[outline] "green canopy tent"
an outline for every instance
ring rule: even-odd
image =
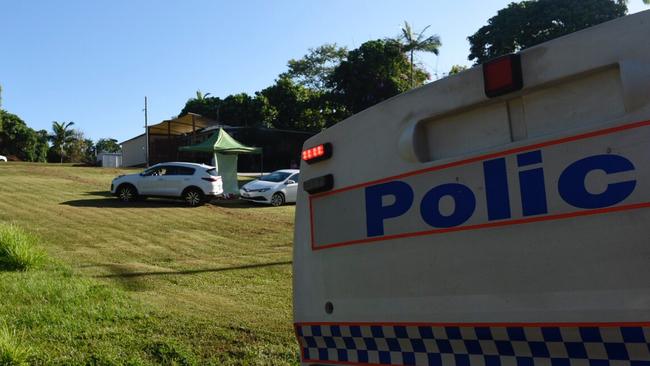
[[[237,194],[239,191],[237,179],[237,158],[238,154],[262,154],[262,148],[245,146],[236,140],[220,127],[219,131],[203,142],[194,145],[179,147],[180,151],[214,153],[215,166],[219,174],[222,178],[224,194]]]

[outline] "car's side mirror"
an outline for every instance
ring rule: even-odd
[[[296,184],[296,181],[292,180],[287,180],[285,183],[285,185]]]

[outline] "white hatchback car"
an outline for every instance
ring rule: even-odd
[[[0,161],[5,162],[7,162],[7,158],[5,156],[1,155],[0,156]]]
[[[117,196],[121,201],[128,202],[133,201],[140,197],[159,197],[182,198],[189,206],[196,206],[204,203],[207,197],[221,195],[223,190],[221,177],[217,175],[216,169],[211,166],[201,164],[178,162],[169,162],[155,165],[138,174],[122,175],[114,179],[111,185],[111,193]]]
[[[270,204],[274,206],[280,206],[285,203],[292,202],[296,202],[297,191],[299,178],[299,170],[291,169],[285,170],[278,170],[246,184],[240,190],[240,198],[244,200]]]

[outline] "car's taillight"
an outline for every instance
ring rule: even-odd
[[[215,182],[219,180],[217,177],[204,177],[200,179],[211,182]]]
[[[482,66],[484,79],[484,88],[486,96],[490,98],[502,95],[522,89],[523,85],[523,80],[521,62],[521,58],[519,54],[512,54],[503,56],[487,62]]]
[[[302,152],[302,159],[309,164],[316,162],[321,161],[328,159],[332,156],[332,143],[325,143],[320,145],[307,149]]]

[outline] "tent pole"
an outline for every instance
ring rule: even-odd
[[[260,153],[261,158],[260,165],[260,177],[264,176],[263,175],[263,152]]]
[[[196,132],[195,117],[193,113],[192,115],[192,130],[191,143],[192,145],[196,144]],[[195,162],[196,162],[196,154],[197,153],[193,152],[191,154],[192,161]]]
[[[171,121],[169,121],[168,124],[168,153],[167,155],[169,160],[167,161],[171,161],[174,160],[173,157],[173,152],[171,138]]]

